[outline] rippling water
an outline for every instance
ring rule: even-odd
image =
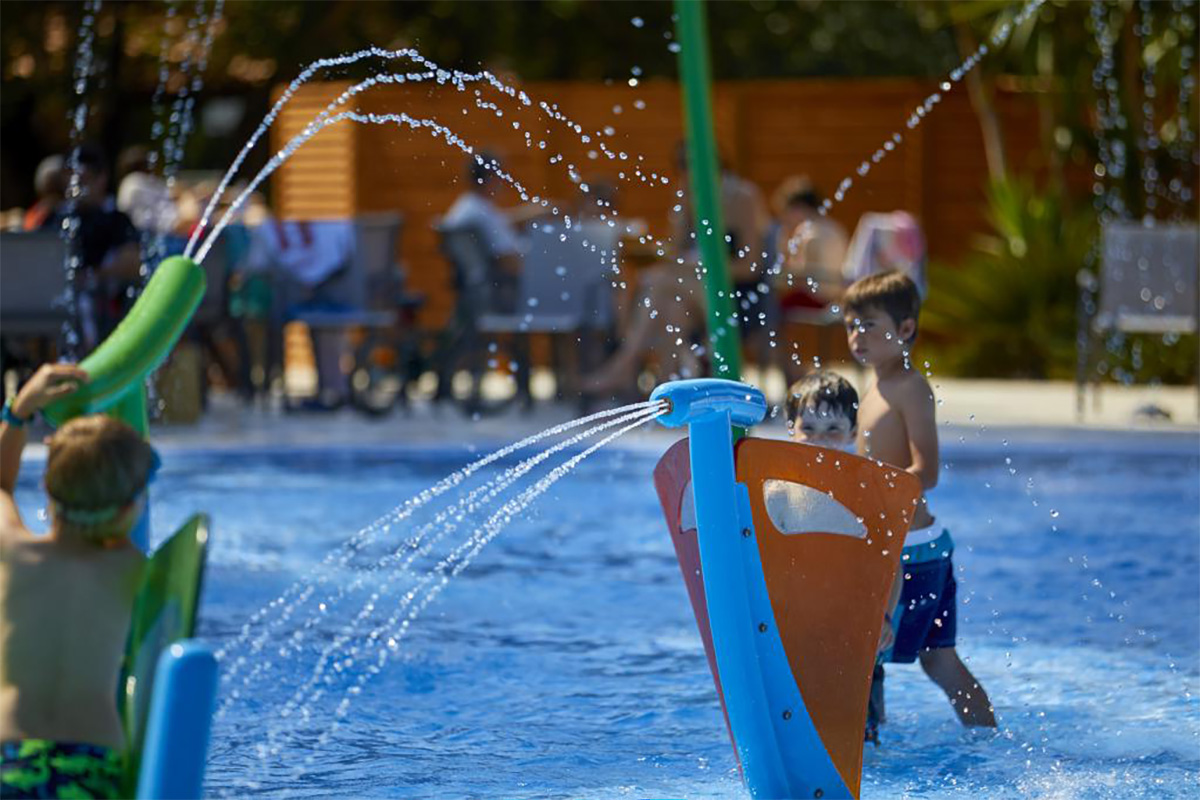
[[[696,629],[650,480],[655,454],[604,450],[558,484],[490,546],[415,623],[382,673],[366,685],[326,747],[313,750],[340,693],[313,705],[308,722],[279,732],[282,757],[261,761],[256,751],[282,704],[309,675],[312,653],[339,633],[360,603],[317,617],[312,643],[231,707],[212,744],[209,792],[298,796],[483,797],[740,797],[742,792]],[[946,453],[950,467],[930,503],[958,541],[960,650],[992,696],[1003,729],[996,735],[963,732],[947,704],[916,667],[891,666],[887,683],[890,718],[878,749],[867,749],[863,797],[1190,797],[1200,782],[1200,463],[1192,448],[1022,452],[960,445]],[[341,451],[224,454],[170,453],[155,491],[154,528],[161,536],[193,509],[214,516],[213,543],[202,608],[201,636],[217,643],[235,638],[248,616],[309,572],[334,545],[472,458],[460,449],[352,453]],[[18,497],[31,520],[38,504],[36,467],[24,475]],[[353,568],[330,581],[352,579]]]

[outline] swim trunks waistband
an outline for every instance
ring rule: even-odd
[[[906,545],[902,550],[902,564],[912,564],[950,557],[954,549],[954,544],[948,529],[943,529],[940,535],[931,541],[914,545]]]

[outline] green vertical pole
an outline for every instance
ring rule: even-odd
[[[682,85],[693,222],[703,264],[710,344],[714,377],[740,380],[740,333],[735,315],[731,283],[727,261],[727,249],[721,203],[721,189],[711,101],[711,73],[708,58],[708,40],[704,0],[674,0],[676,15],[676,37],[680,47],[680,70]]]

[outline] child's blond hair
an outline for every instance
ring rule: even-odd
[[[123,534],[128,530],[115,530],[129,523],[123,514],[139,497],[149,481],[157,459],[151,446],[128,425],[114,418],[102,415],[79,417],[64,424],[49,440],[45,485],[58,523],[90,539],[104,539]]]

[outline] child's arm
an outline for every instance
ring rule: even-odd
[[[898,393],[899,409],[904,419],[908,434],[911,464],[906,470],[921,480],[923,490],[932,489],[937,485],[939,477],[939,449],[936,425],[936,408],[933,395],[928,383],[921,379],[906,386]]]
[[[88,374],[74,365],[58,364],[45,364],[26,383],[11,402],[11,414],[19,420],[30,421],[35,414],[52,401],[71,393],[88,380]],[[26,426],[6,422],[0,423],[0,494],[10,500],[16,485],[22,452],[26,443]]]

